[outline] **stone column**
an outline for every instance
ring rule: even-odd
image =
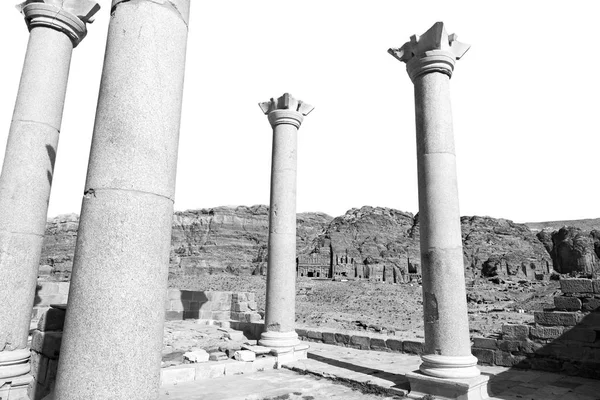
[[[132,399],[149,400],[158,398],[159,381],[173,210],[179,130],[182,100],[190,0],[159,1],[153,0],[113,0],[105,57],[76,247],[55,394],[57,399]]]
[[[449,84],[455,63],[469,49],[469,45],[458,42],[455,35],[447,35],[443,23],[438,22],[420,37],[414,36],[399,49],[389,49],[390,53],[399,60],[406,63],[408,73],[414,84],[416,120],[420,234],[423,291],[425,346],[420,371],[426,375],[442,378],[470,378],[478,376],[477,359],[471,354],[467,308],[461,233]]]
[[[47,216],[47,212],[71,58],[72,51],[87,34],[86,23],[92,22],[92,17],[100,7],[95,2],[87,1],[66,0],[59,8],[54,1],[35,1],[29,0],[17,6],[23,15],[30,32],[29,40],[7,144],[0,182],[0,398],[4,389],[8,390],[4,382],[11,382],[12,378],[29,372],[27,341],[36,287],[36,281]]]
[[[265,318],[265,330],[262,334],[259,343],[264,346],[278,348],[292,347],[300,343],[295,330],[296,233],[296,181],[297,159],[297,133],[304,117],[310,113],[314,107],[295,99],[287,93],[278,99],[258,104],[267,116],[273,130],[269,231],[266,305]]]

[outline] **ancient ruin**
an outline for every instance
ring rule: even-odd
[[[404,396],[415,399],[486,399],[493,380],[512,367],[567,373],[581,378],[562,385],[587,400],[599,390],[586,379],[600,379],[600,329],[599,232],[562,227],[554,233],[542,229],[536,236],[526,226],[487,217],[460,217],[449,83],[456,62],[470,49],[440,23],[389,53],[406,65],[415,98],[419,215],[388,208],[365,206],[335,218],[322,213],[296,213],[297,137],[300,126],[314,107],[287,94],[259,105],[273,129],[270,206],[230,207],[173,213],[190,0],[112,0],[106,50],[80,219],[75,214],[46,221],[72,50],[80,43],[100,6],[89,0],[28,0],[18,6],[31,32],[0,180],[0,400],[159,399],[179,398],[177,385],[231,378],[225,389],[238,390],[235,378],[280,368],[342,381],[365,394]],[[240,279],[228,290],[169,287],[169,277],[212,277],[215,271]],[[557,377],[540,375],[521,377],[518,371],[493,389],[513,397],[550,384]],[[489,324],[491,312],[517,314],[518,321],[502,325],[500,334],[469,329],[469,320]],[[370,315],[383,308],[395,321],[413,311],[411,331],[388,327]],[[526,290],[535,285],[551,294],[554,308],[541,310]],[[487,306],[510,297],[508,291],[524,297],[500,309]],[[299,311],[308,297],[323,299],[318,310]],[[253,292],[239,287],[250,278],[261,282],[263,290]],[[356,315],[366,303],[369,316],[360,321]],[[319,320],[317,328],[301,319],[307,316]],[[481,280],[486,293],[470,290]],[[522,307],[537,308],[528,320]],[[258,394],[272,383],[263,378]],[[584,276],[568,280],[557,273]],[[284,382],[288,371],[276,371]],[[311,358],[307,342],[315,343]],[[406,283],[402,287],[378,283]]]
[[[271,171],[271,186],[268,249],[269,253],[267,277],[267,289],[265,319],[265,330],[261,336],[260,344],[267,347],[288,348],[299,345],[295,328],[295,269],[296,243],[296,179],[297,157],[297,133],[304,118],[314,107],[296,99],[287,93],[276,100],[259,104],[262,110],[266,114],[273,129],[273,147]]]
[[[442,22],[438,22],[420,37],[414,36],[400,48],[389,50],[390,54],[406,64],[407,71],[415,87],[415,103],[417,138],[417,153],[421,234],[421,258],[423,278],[423,301],[425,325],[425,348],[419,373],[411,373],[408,377],[414,393],[432,393],[441,395],[454,390],[447,382],[452,379],[462,379],[467,385],[463,387],[465,396],[470,392],[479,393],[486,385],[488,377],[481,377],[476,358],[471,354],[467,308],[462,245],[456,176],[456,166],[450,102],[449,81],[454,69],[455,61],[463,56],[470,46],[457,41],[456,34],[448,35]],[[439,393],[432,390],[434,386]]]
[[[100,7],[92,1],[64,1],[60,7],[52,1],[38,1],[28,0],[18,6],[25,19],[30,35],[0,179],[0,270],[0,347],[0,377],[6,384],[0,384],[0,398],[9,391],[11,398],[24,397],[31,377],[25,374],[30,370],[30,353],[27,342],[40,255],[46,222],[48,205],[58,144],[72,51],[83,40],[87,32],[86,24],[93,21],[93,17]]]

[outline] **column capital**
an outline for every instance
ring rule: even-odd
[[[455,61],[461,58],[469,49],[470,45],[458,41],[456,34],[447,34],[443,22],[437,22],[426,32],[420,36],[414,35],[401,48],[391,48],[387,51],[398,60],[406,63],[409,76],[413,82],[418,77],[431,72],[441,72],[451,77],[454,67]]]
[[[264,113],[268,116],[269,121],[273,127],[280,124],[289,124],[293,125],[298,129],[303,121],[303,117],[309,114],[315,107],[300,100],[295,99],[292,95],[286,93],[276,100],[272,97],[270,101],[259,103],[259,106]]]
[[[17,9],[23,14],[29,30],[33,28],[42,26],[60,31],[67,35],[71,40],[75,48],[83,39],[87,33],[86,23],[92,23],[94,19],[94,15],[101,7],[93,1],[87,0],[27,0],[17,5]]]

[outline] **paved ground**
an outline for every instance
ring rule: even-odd
[[[345,399],[386,399],[399,398],[409,390],[408,383],[403,374],[416,370],[420,362],[419,357],[405,354],[367,351],[315,343],[310,343],[309,359],[292,363],[286,367],[304,373],[300,374],[287,370],[274,370],[245,375],[224,377],[161,388],[161,400],[211,400],[215,399],[232,400],[296,400]],[[600,381],[549,373],[545,372],[481,366],[482,373],[490,375],[490,383],[488,387],[492,399],[513,400],[600,400]]]

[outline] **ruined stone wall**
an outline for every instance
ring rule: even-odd
[[[474,338],[472,351],[482,364],[496,365],[509,367],[528,368],[557,372],[589,378],[600,379],[600,280],[584,279],[561,279],[561,295],[554,297],[554,309],[534,313],[535,324],[503,325],[501,336],[489,338]]]

